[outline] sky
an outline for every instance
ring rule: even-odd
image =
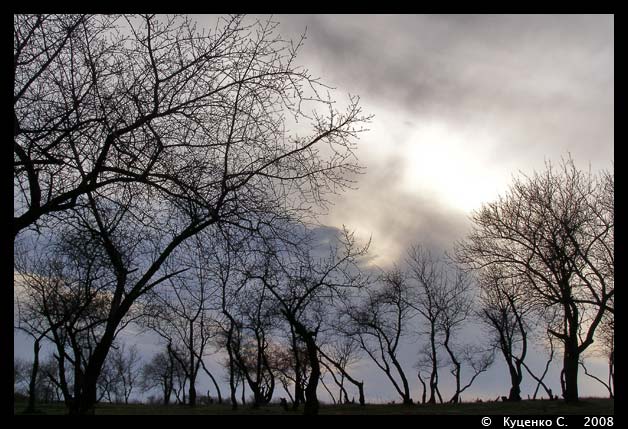
[[[401,259],[409,245],[419,243],[437,251],[447,250],[468,232],[470,212],[505,192],[514,174],[543,170],[546,160],[556,163],[570,154],[580,168],[611,169],[614,156],[614,17],[609,15],[274,15],[273,19],[280,22],[279,31],[285,38],[296,39],[305,29],[307,37],[297,61],[334,88],[333,96],[359,95],[364,112],[375,116],[361,136],[356,153],[366,172],[356,178],[356,188],[339,195],[320,223],[334,227],[346,226],[365,239],[372,237],[373,264],[385,268]],[[468,396],[490,398],[507,393],[503,387],[507,369],[499,362],[475,383]],[[368,397],[383,400],[396,399],[391,386],[373,367],[363,363],[355,369],[364,377]],[[581,376],[581,395],[605,395],[604,390]],[[404,362],[412,375],[417,345],[407,341]],[[30,356],[28,343],[16,335],[16,355]],[[213,27],[215,16],[193,15],[200,26]],[[154,338],[142,336],[133,339],[148,351],[154,347]],[[543,365],[543,352],[532,356],[532,365]],[[410,378],[415,398],[419,393],[419,385],[414,374]],[[594,367],[604,374],[603,363],[597,362]],[[530,384],[524,384],[524,395],[530,392]],[[556,367],[548,377],[557,378]]]
[[[612,16],[553,16],[308,15],[276,15],[287,35],[299,34],[307,27],[307,38],[299,58],[311,71],[336,88],[338,93],[359,94],[365,112],[376,116],[359,142],[358,158],[366,167],[366,174],[358,178],[358,190],[341,195],[325,222],[338,228],[344,224],[363,234],[371,234],[378,263],[386,265],[397,259],[412,241],[446,249],[467,232],[469,212],[506,191],[513,174],[543,169],[546,159],[555,162],[570,153],[578,166],[611,169],[614,152],[614,21]]]

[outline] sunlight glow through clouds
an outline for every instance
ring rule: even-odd
[[[443,204],[467,212],[479,208],[482,203],[494,199],[498,192],[499,175],[497,171],[487,169],[484,156],[488,148],[493,148],[492,141],[486,141],[486,136],[477,136],[461,133],[441,122],[431,122],[416,127],[405,143],[406,154],[403,179],[400,184],[401,190],[410,193],[420,192],[429,195]]]

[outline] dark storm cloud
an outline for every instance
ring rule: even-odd
[[[580,78],[593,85],[606,84],[613,77],[612,62],[612,44],[613,20],[607,16],[483,16],[368,15],[364,16],[308,15],[281,19],[282,28],[288,28],[293,32],[308,25],[308,48],[329,71],[346,81],[353,81],[354,85],[394,100],[403,100],[408,108],[416,108],[416,102],[428,104],[440,100],[447,109],[453,109],[459,103],[449,103],[455,100],[474,103],[474,95],[507,92],[516,87],[529,90],[550,70],[553,75],[551,79]],[[518,74],[518,81],[494,81],[496,77],[507,78]]]
[[[366,103],[405,111],[421,122],[437,117],[463,124],[492,127],[502,139],[505,155],[530,156],[541,152],[553,155],[569,151],[606,163],[612,150],[613,135],[614,21],[612,16],[558,15],[511,16],[497,15],[315,15],[281,16],[277,18],[290,35],[308,27],[308,39],[303,51],[306,64],[315,63],[323,78],[343,90],[361,95]]]

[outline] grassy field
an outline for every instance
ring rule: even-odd
[[[577,404],[566,404],[562,401],[531,401],[525,400],[517,403],[511,402],[494,402],[453,404],[421,405],[408,406],[384,404],[368,404],[363,407],[356,405],[321,405],[320,414],[325,415],[355,415],[364,414],[377,415],[392,414],[407,415],[522,415],[526,414],[543,415],[614,415],[614,401],[609,399],[591,398],[584,398]],[[229,405],[221,405],[199,406],[192,408],[178,405],[166,406],[135,404],[98,404],[96,410],[96,415],[232,415],[237,414],[290,415],[299,414],[303,411],[286,411],[278,405],[265,406],[258,409],[253,409],[249,406],[242,406],[234,412]],[[39,408],[40,414],[55,415],[67,414],[63,404],[42,404]],[[22,414],[26,404],[18,401],[14,406],[14,414]]]

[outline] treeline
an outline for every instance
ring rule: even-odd
[[[319,389],[326,389],[334,403],[365,402],[365,385],[354,373],[355,364],[366,358],[384,373],[404,404],[413,404],[409,388],[413,378],[400,351],[410,338],[420,338],[414,369],[423,391],[418,403],[458,403],[463,392],[494,363],[496,351],[507,365],[510,384],[507,400],[521,400],[521,383],[526,373],[536,382],[535,399],[541,387],[550,399],[577,400],[578,366],[614,395],[613,269],[612,176],[606,173],[596,176],[579,172],[569,160],[556,172],[551,167],[545,172],[515,183],[507,196],[473,213],[474,227],[466,239],[456,243],[452,254],[436,255],[418,244],[410,248],[404,260],[387,271],[370,265],[369,243],[360,245],[347,229],[288,227],[263,237],[231,228],[205,230],[182,244],[167,261],[171,275],[137,299],[117,332],[131,324],[162,337],[163,350],[140,368],[137,350],[114,342],[96,383],[97,400],[128,401],[131,392],[158,390],[163,404],[178,403],[197,404],[197,380],[200,373],[210,377],[217,402],[229,401],[234,409],[245,402],[244,391],[250,391],[253,407],[267,404],[279,395],[288,397],[294,410],[303,404],[306,413],[317,413]],[[50,388],[70,406],[77,379],[109,320],[110,294],[100,279],[106,279],[107,259],[97,260],[94,253],[83,253],[88,243],[73,248],[74,236],[67,232],[49,244],[44,257],[15,260],[23,285],[19,292],[20,328],[35,337],[35,364],[42,339],[57,347],[53,359],[48,359],[30,391],[33,402],[40,382],[41,395],[50,396]],[[599,344],[594,351],[607,359],[609,372],[606,381],[588,372],[583,355],[595,339]],[[562,347],[561,392],[554,392],[546,377],[550,365]],[[542,348],[548,352],[544,368],[531,368],[526,361],[530,350]],[[227,375],[226,381],[208,371],[207,356],[217,356]],[[440,389],[445,366],[454,380],[451,397],[443,398]],[[482,336],[464,338],[474,324],[483,327]],[[575,383],[576,397],[570,398],[569,383]],[[221,381],[228,382],[229,392],[220,392]]]

